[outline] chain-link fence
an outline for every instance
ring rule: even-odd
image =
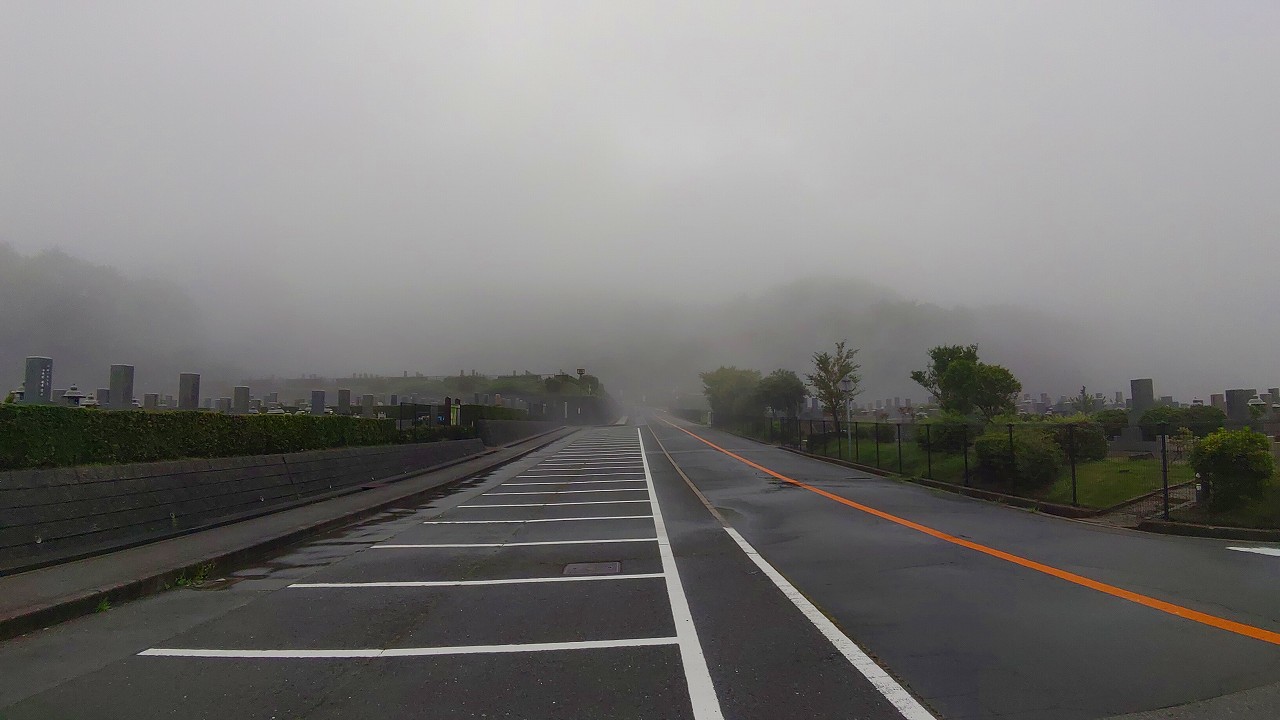
[[[1166,423],[1116,427],[1077,418],[998,423],[880,422],[757,417],[717,419],[716,426],[736,434],[881,471],[996,492],[1051,503],[1097,509],[1113,508],[1144,499],[1154,515],[1167,517],[1169,508],[1195,501],[1197,494],[1196,476],[1188,460],[1197,440],[1227,424],[1222,422],[1172,424]]]

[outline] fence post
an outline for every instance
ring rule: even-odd
[[[1014,431],[1014,427],[1012,423],[1008,423],[1007,426],[1011,468],[1016,478],[1016,460],[1013,433]]]
[[[1077,483],[1076,453],[1075,436],[1076,426],[1073,424],[1069,426],[1069,456],[1071,471],[1072,493],[1072,506],[1078,506]]]
[[[875,446],[875,466],[878,470],[880,467],[880,454],[879,431],[880,423],[876,422],[873,426],[873,431]]]
[[[842,433],[837,432],[837,457],[843,460],[843,438]]]
[[[964,460],[964,479],[963,483],[965,487],[969,487],[970,481],[968,443],[968,423],[966,422],[962,427],[962,440]]]
[[[1169,520],[1169,495],[1168,472],[1167,435],[1168,423],[1160,423],[1161,435],[1160,441],[1162,460],[1162,484],[1163,506],[1163,520]]]
[[[926,434],[926,446],[927,468],[927,477],[932,480],[932,465],[931,428],[931,424],[925,424]]]
[[[903,475],[902,439],[902,424],[898,423],[896,427],[897,431],[897,441],[898,463],[898,474]]]
[[[854,421],[854,457],[853,462],[857,462],[860,463],[860,456],[858,423]]]

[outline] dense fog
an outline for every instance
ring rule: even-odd
[[[1188,399],[1229,388],[1280,385],[1275,358],[1280,172],[1279,4],[1270,2],[626,3],[28,2],[0,4],[0,391],[20,383],[22,356],[55,356],[55,384],[103,385],[109,362],[136,363],[139,391],[173,391],[177,371],[194,370],[227,382],[270,375],[553,372],[585,367],[629,400],[698,391],[697,372],[721,365],[806,371],[809,355],[844,338],[861,350],[865,399],[924,396],[908,377],[932,344],[979,342],[984,359],[1009,366],[1029,392],[1126,391],[1131,377],[1155,377],[1157,393]]]

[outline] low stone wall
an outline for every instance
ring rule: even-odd
[[[483,443],[477,439],[414,444],[345,448],[289,454],[0,472],[0,574],[157,540],[212,525],[247,518],[356,488],[360,485],[455,461],[483,452]]]
[[[544,433],[564,426],[564,422],[554,421],[487,420],[479,420],[476,424],[478,433],[485,446],[494,447],[502,446]]]

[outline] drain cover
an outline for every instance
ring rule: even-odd
[[[621,563],[616,561],[611,562],[595,562],[571,563],[565,566],[563,575],[574,576],[619,574],[621,567]]]

